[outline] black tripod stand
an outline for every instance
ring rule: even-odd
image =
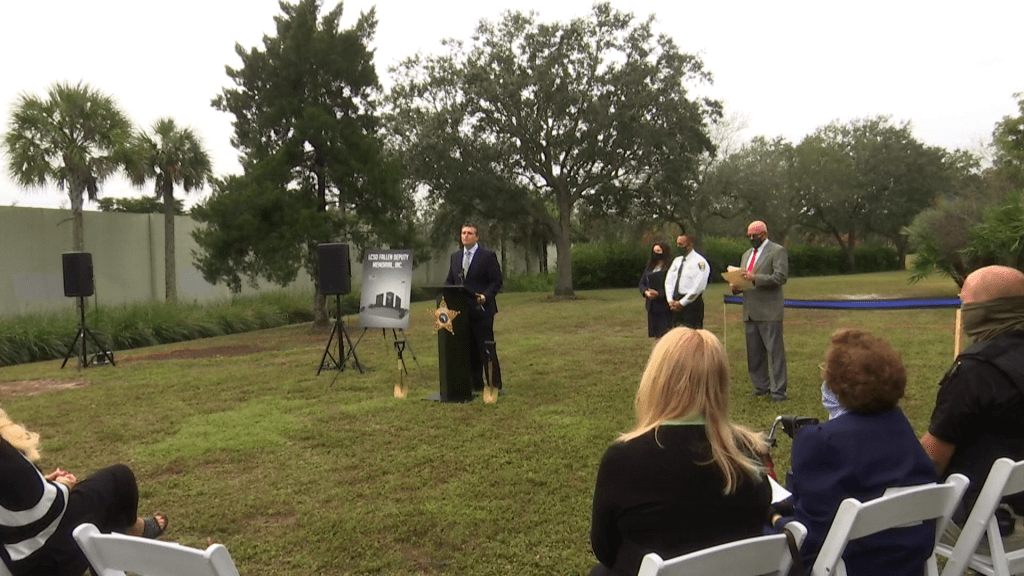
[[[335,322],[325,348],[317,374],[318,376],[325,367],[336,370],[340,372],[344,370],[350,357],[361,374],[363,373],[363,368],[360,363],[351,340],[345,328],[340,305],[341,297],[339,293],[336,297],[337,314]],[[331,345],[337,335],[337,357],[331,352]],[[349,348],[348,354],[345,353],[345,344],[347,340]]]
[[[78,296],[79,301],[78,305],[80,313],[80,322],[79,329],[66,354],[63,362],[61,368],[64,368],[73,351],[81,338],[80,354],[78,361],[81,368],[87,368],[92,361],[87,356],[87,338],[92,340],[93,344],[101,351],[96,356],[97,358],[102,355],[104,359],[112,365],[116,365],[111,351],[107,351],[86,325],[84,297]]]

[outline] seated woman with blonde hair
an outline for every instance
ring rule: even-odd
[[[598,471],[592,513],[591,546],[599,562],[590,575],[636,575],[644,555],[654,551],[666,559],[714,545],[762,534],[771,495],[761,457],[768,449],[762,437],[729,421],[729,379],[726,356],[718,339],[708,331],[681,327],[671,330],[655,344],[635,398],[636,426],[620,436],[604,455]]]
[[[160,536],[167,529],[167,517],[159,512],[148,518],[137,517],[138,489],[134,475],[127,466],[120,464],[99,470],[79,483],[73,474],[58,468],[45,476],[34,463],[40,459],[39,435],[12,421],[4,410],[0,409],[0,558],[14,576],[81,576],[90,566],[71,535],[73,530],[82,523],[93,523],[102,532],[116,532],[153,538]]]

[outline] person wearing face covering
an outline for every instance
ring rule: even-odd
[[[702,293],[706,289],[710,273],[710,266],[705,258],[694,250],[694,243],[692,238],[684,234],[677,237],[677,246],[682,254],[674,259],[665,277],[665,292],[672,315],[672,325],[676,327],[683,326],[695,329],[703,329],[704,305]]]
[[[861,330],[840,330],[833,334],[822,370],[824,375],[823,402],[831,417],[827,422],[802,427],[794,436],[787,485],[792,495],[788,501],[773,505],[770,521],[777,531],[793,519],[802,522],[808,532],[801,548],[804,566],[812,566],[842,501],[849,497],[867,501],[882,495],[888,488],[913,486],[935,482],[939,476],[898,403],[906,389],[906,370],[897,351],[883,339]],[[849,576],[920,576],[936,542],[934,521],[885,531],[851,541],[842,554]]]
[[[752,248],[745,252],[741,260],[744,279],[752,283],[752,287],[745,290],[735,285],[731,285],[733,294],[743,293],[743,315],[745,331],[748,371],[753,387],[752,396],[771,396],[772,401],[781,402],[787,400],[787,370],[785,348],[783,338],[784,297],[782,286],[787,282],[789,265],[788,255],[784,247],[768,240],[768,229],[763,221],[753,221],[747,227],[747,236]]]
[[[941,382],[927,433],[920,440],[942,477],[961,472],[971,480],[960,507],[952,518],[960,527],[973,506],[995,460],[1006,456],[1016,461],[1024,460],[1024,272],[1004,266],[988,266],[975,271],[966,278],[961,290],[963,329],[973,344],[959,354]],[[1000,528],[1005,538],[1012,531],[1013,520],[1007,511]],[[1014,512],[1024,512],[1024,501],[1018,495],[1008,498]]]
[[[671,256],[669,246],[665,243],[657,243],[652,246],[649,262],[641,278],[639,285],[640,294],[645,298],[645,306],[647,313],[649,337],[659,338],[672,328],[672,317],[663,287]]]

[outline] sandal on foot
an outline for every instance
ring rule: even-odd
[[[145,538],[154,539],[159,537],[165,533],[169,525],[169,521],[166,515],[160,512],[156,512],[151,516],[145,518],[142,536]],[[161,520],[163,521],[163,525],[161,526]]]

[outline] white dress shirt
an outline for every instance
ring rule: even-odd
[[[707,287],[710,271],[710,266],[704,257],[695,251],[691,251],[687,256],[679,256],[674,259],[666,275],[665,286],[666,297],[669,302],[678,301],[685,306],[696,300]]]

